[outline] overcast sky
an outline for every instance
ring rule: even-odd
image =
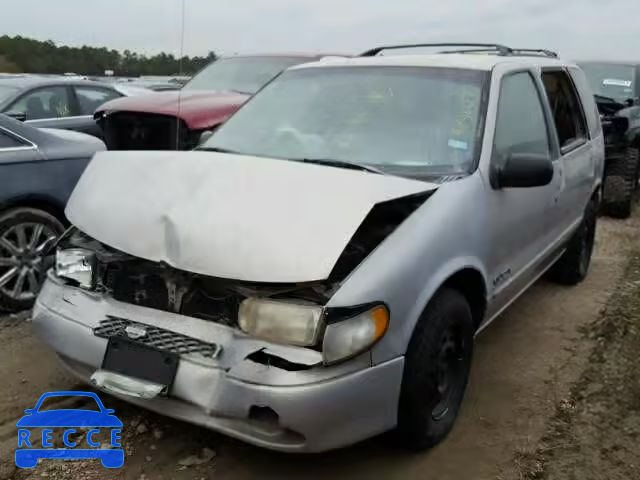
[[[184,50],[187,55],[203,54],[210,50],[224,54],[278,51],[354,52],[379,44],[427,41],[471,41],[500,42],[513,46],[557,49],[567,58],[603,57],[640,60],[640,0],[281,0],[186,0],[186,9]],[[121,50],[127,49],[145,53],[180,52],[182,0],[2,0],[0,19],[0,34],[19,35],[52,40],[59,44],[104,46]]]

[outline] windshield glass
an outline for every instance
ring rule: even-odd
[[[253,94],[283,70],[293,65],[303,63],[303,59],[295,57],[236,57],[217,60],[201,71],[183,87],[183,90],[207,90],[236,91]]]
[[[225,150],[252,155],[296,160],[311,159],[333,160],[374,166],[388,173],[409,175],[464,173],[473,164],[478,144],[485,72],[442,68],[384,67],[327,67],[287,71],[258,94],[212,136],[202,147]]]
[[[635,72],[633,66],[610,64],[584,64],[580,66],[584,71],[594,92],[594,93],[611,98],[621,103],[633,97],[635,85]]]
[[[0,84],[0,103],[4,102],[6,100],[11,97],[16,93],[18,89],[14,87]]]

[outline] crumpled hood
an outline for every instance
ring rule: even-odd
[[[162,261],[178,269],[211,276],[245,281],[282,283],[326,280],[348,242],[374,205],[381,202],[438,188],[434,184],[397,177],[289,161],[220,153],[163,151],[159,152],[99,152],[92,160],[76,187],[68,203],[66,214],[70,221],[84,232],[107,245],[132,255],[154,261]]]
[[[193,91],[180,91],[158,92],[128,97],[123,97],[109,101],[100,107],[96,113],[103,112],[108,113],[122,111],[159,114],[177,116],[186,122],[189,128],[199,130],[208,128],[223,122],[241,106],[250,96],[231,92]]]

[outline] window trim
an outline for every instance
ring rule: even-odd
[[[69,104],[72,110],[73,115],[65,117],[53,117],[29,120],[27,117],[26,122],[45,121],[68,119],[76,118],[79,111],[78,106],[75,100],[72,87],[68,85],[50,84],[52,85],[47,85],[36,87],[32,89],[24,91],[17,98],[16,97],[4,111],[11,111],[15,105],[25,97],[39,91],[54,88],[61,88],[67,91],[67,95],[69,100]]]
[[[555,117],[552,110],[546,89],[544,91],[547,104],[549,105],[554,127],[553,129],[557,139],[557,143],[560,150],[561,156],[565,156],[587,144],[591,141],[591,134],[584,110],[584,106],[579,92],[567,67],[554,66],[552,67],[542,67],[540,74],[543,87],[544,85],[543,74],[551,72],[558,72],[562,73],[567,77],[572,88],[575,96],[579,104],[579,111],[581,116],[582,124],[585,134],[585,139],[578,138],[569,143],[569,144],[562,147],[555,122]]]
[[[25,145],[17,147],[10,147],[0,148],[0,153],[18,151],[35,150],[39,147],[32,141],[0,125],[0,132],[5,134],[10,137],[14,137],[16,139],[20,142],[24,143]]]
[[[500,102],[502,98],[502,89],[504,81],[509,78],[523,73],[528,75],[531,80],[537,95],[545,125],[547,140],[549,151],[549,158],[554,162],[559,158],[556,154],[556,147],[551,136],[555,134],[555,127],[552,127],[549,122],[550,120],[547,114],[547,110],[545,106],[548,102],[546,96],[546,92],[541,91],[539,83],[533,71],[529,67],[510,71],[502,76],[498,89],[498,99],[496,107],[496,113],[494,123],[494,128],[493,137],[491,145],[491,155],[489,164],[491,168],[495,168],[494,156],[495,146],[495,142],[498,132],[497,128],[500,109]]]

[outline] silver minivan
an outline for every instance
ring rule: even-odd
[[[256,95],[195,152],[98,152],[75,189],[65,213],[73,225],[58,243],[55,268],[51,270],[33,311],[33,322],[43,341],[56,351],[64,365],[83,380],[128,402],[268,448],[291,452],[314,452],[342,447],[391,429],[410,448],[427,448],[443,439],[454,424],[466,388],[475,336],[545,272],[563,284],[576,284],[587,276],[594,239],[604,157],[603,135],[593,98],[581,69],[545,51],[517,51],[498,45],[459,51],[410,55],[378,55],[380,48],[357,58],[334,58],[288,69]]]

